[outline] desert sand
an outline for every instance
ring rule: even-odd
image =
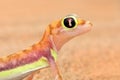
[[[58,0],[60,1],[54,0],[47,1],[43,0],[6,0],[1,0],[0,3],[0,52],[0,56],[5,56],[21,50],[26,48],[30,46],[40,40],[45,29],[48,24],[53,21],[67,15],[68,14],[75,13],[85,20],[87,20],[91,21],[93,25],[93,29],[89,32],[83,35],[77,37],[65,44],[59,52],[59,56],[57,62],[64,80],[120,80],[120,1],[118,0],[99,0],[101,1],[93,0],[72,0],[74,1],[66,0]],[[52,80],[48,77],[51,73],[50,67],[40,71],[36,73],[33,80]]]

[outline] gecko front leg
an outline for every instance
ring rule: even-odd
[[[49,62],[51,69],[53,73],[53,75],[55,78],[55,80],[63,80],[58,67],[53,57],[49,57]]]
[[[51,56],[48,56],[48,61],[52,71],[53,71],[53,75],[55,78],[55,80],[63,80],[58,67],[56,62],[55,61],[57,60],[58,52],[56,48],[56,46],[54,42],[53,37],[51,34],[49,37],[51,44],[52,42],[53,49],[50,49]]]

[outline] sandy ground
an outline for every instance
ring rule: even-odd
[[[45,28],[50,22],[62,17],[66,15],[71,13],[75,13],[79,15],[80,17],[84,19],[89,20],[93,23],[94,26],[91,32],[85,34],[73,39],[63,46],[59,53],[58,64],[64,79],[65,80],[120,80],[120,1],[118,0],[99,0],[101,1],[93,0],[76,0],[72,1],[68,0],[58,0],[60,1],[54,0],[47,1],[43,0],[18,0],[20,1],[14,0],[3,0],[5,1],[0,1],[0,48],[0,56],[4,56],[18,51],[26,48],[36,42],[40,40]],[[50,80],[48,78],[52,71],[48,68],[45,69],[35,74],[34,80]]]

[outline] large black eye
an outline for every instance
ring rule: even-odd
[[[72,28],[76,27],[77,23],[77,19],[73,16],[70,16],[63,18],[62,22],[62,26],[69,29]]]
[[[63,24],[64,22],[64,25],[68,28],[73,28],[76,24],[75,20],[73,18],[69,17],[70,18],[65,18]]]

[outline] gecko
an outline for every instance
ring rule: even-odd
[[[63,80],[57,65],[56,62],[56,60],[58,56],[58,52],[64,44],[73,38],[77,36],[87,32],[91,30],[92,26],[92,24],[90,22],[80,18],[80,17],[74,14],[71,14],[52,22],[48,26],[45,30],[45,31],[41,40],[31,46],[30,47],[18,52],[11,54],[7,56],[0,57],[0,80],[19,80],[23,79],[23,78],[37,70],[47,67],[51,67],[52,73],[53,71],[54,79],[57,80]]]

